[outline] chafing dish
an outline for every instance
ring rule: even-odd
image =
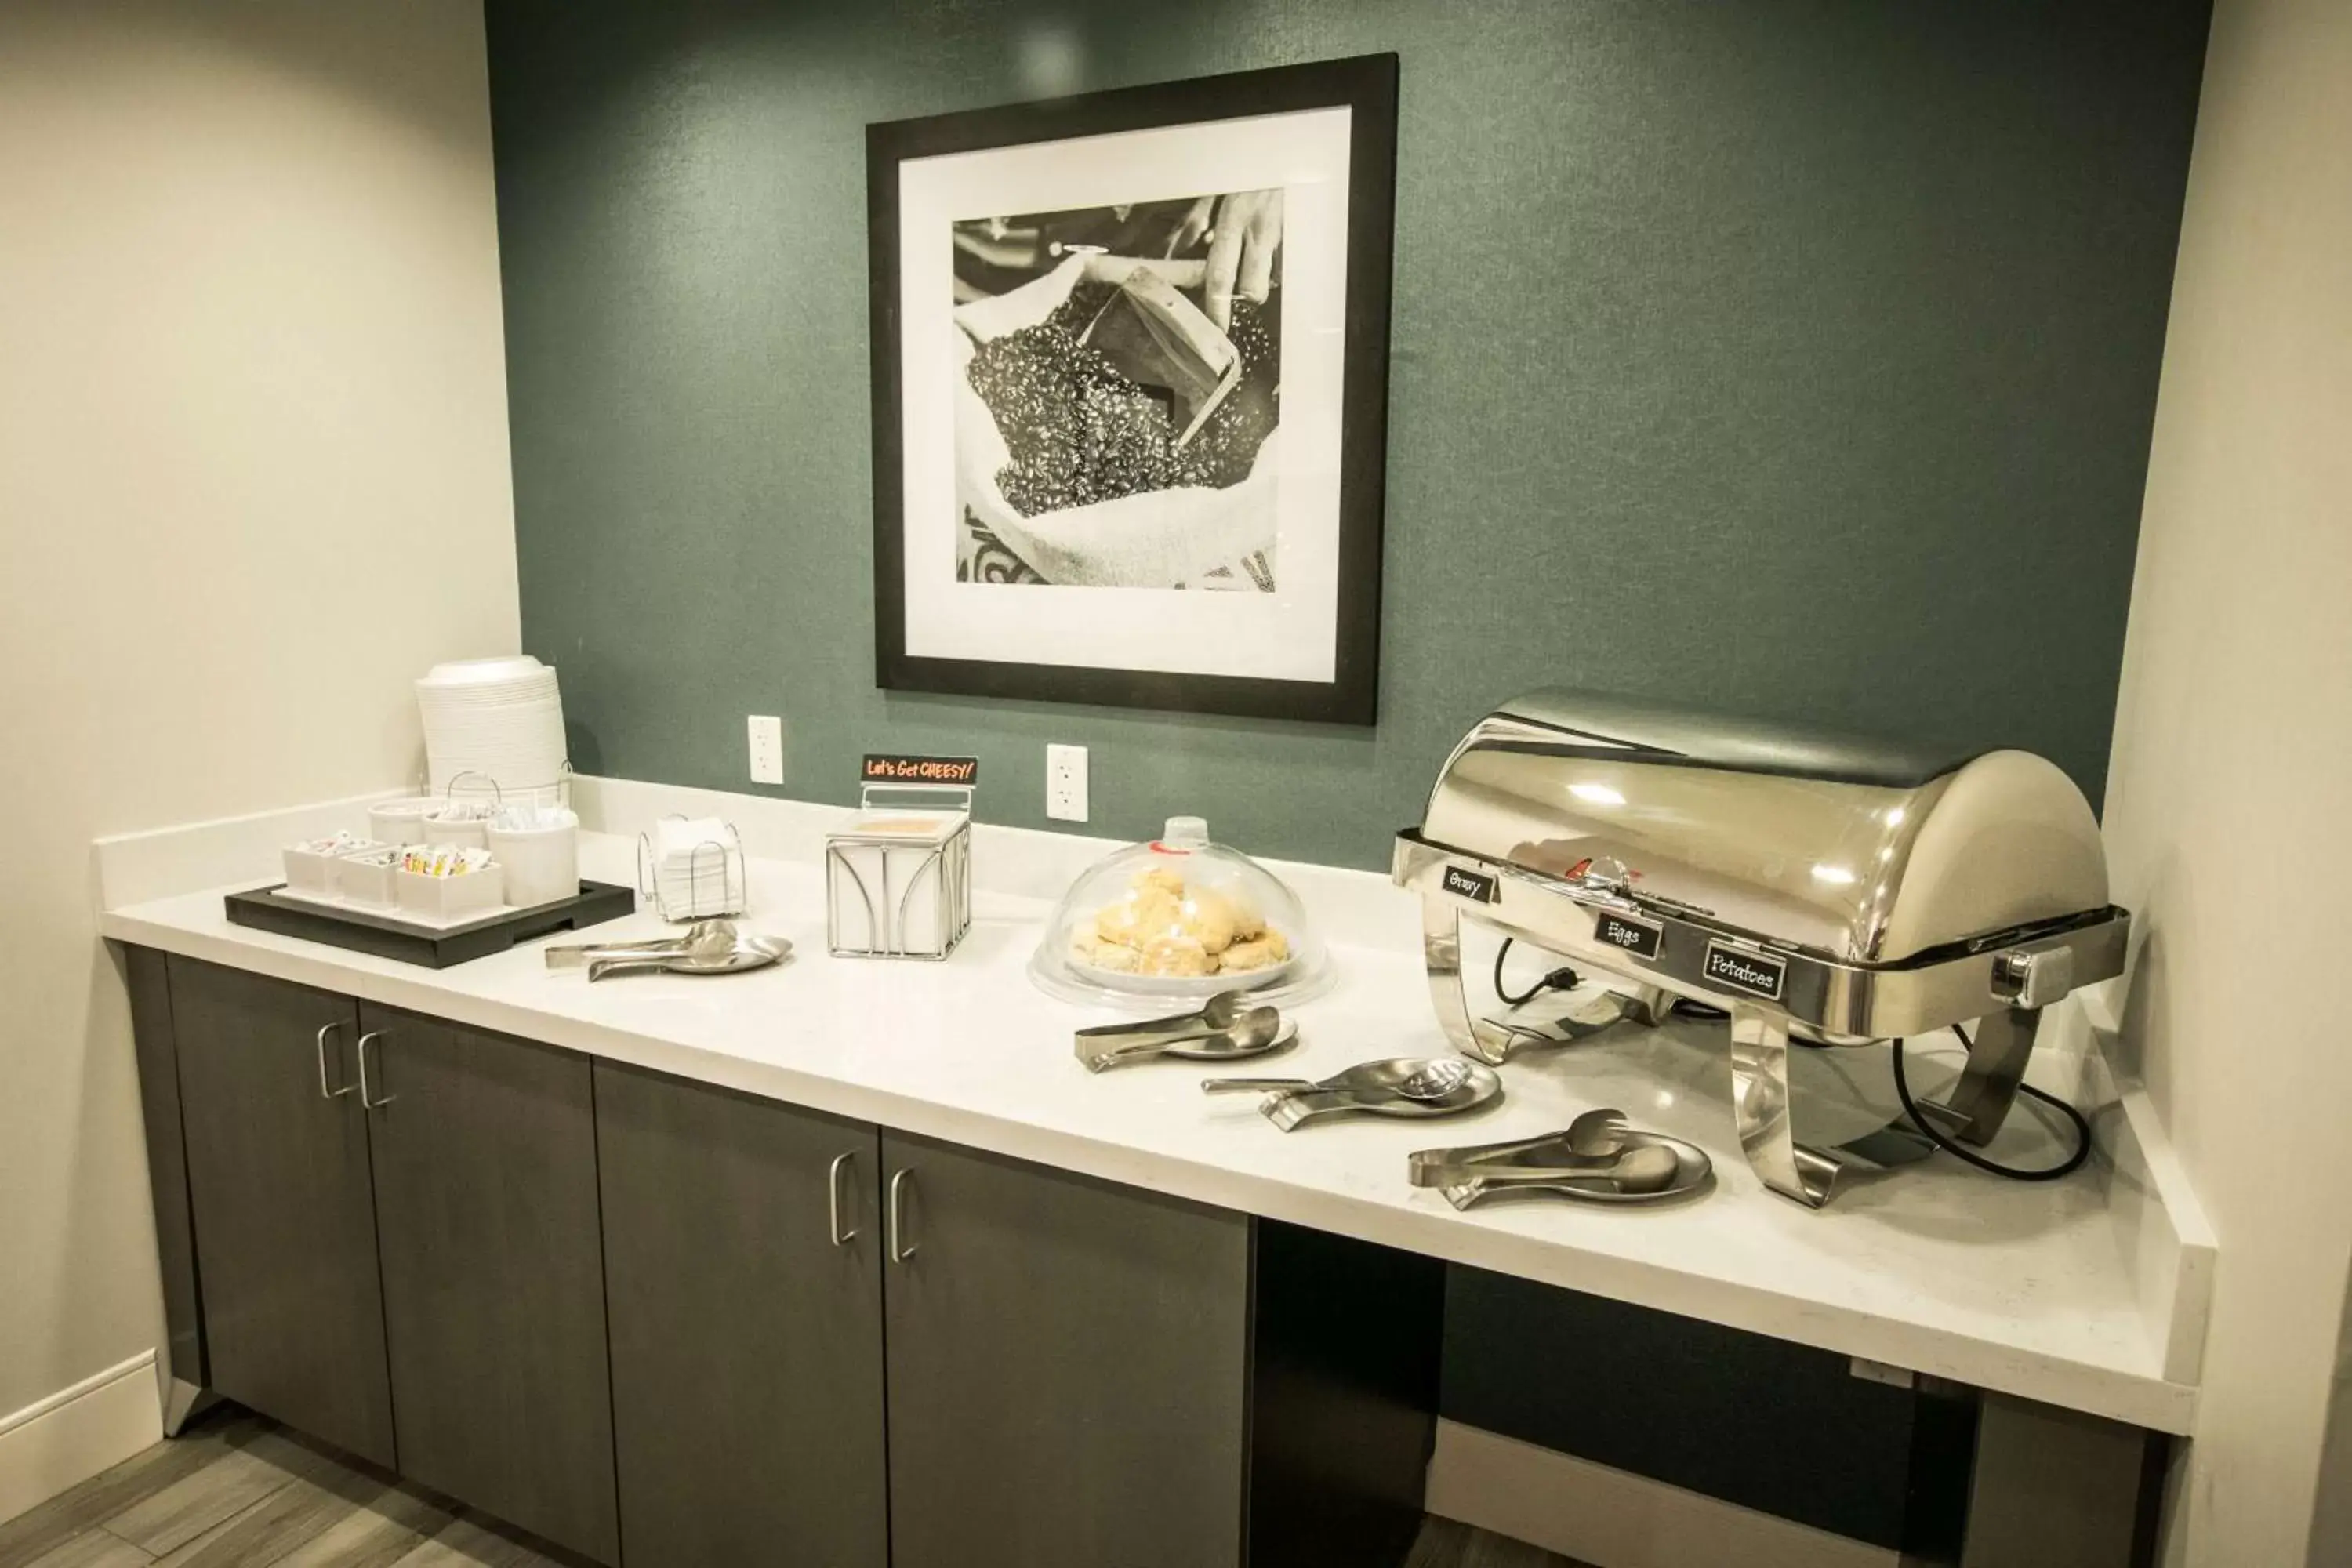
[[[1462,916],[1626,982],[1612,1016],[1652,1025],[1681,996],[1728,1011],[1737,1127],[1748,1161],[1770,1188],[1814,1207],[1826,1204],[1844,1170],[1901,1163],[1930,1152],[1929,1142],[1900,1123],[1830,1149],[1799,1141],[1789,1109],[1790,1039],[1858,1046],[1979,1020],[1965,1070],[1947,1100],[1924,1107],[1953,1138],[1982,1145],[2004,1122],[2033,1045],[2041,1011],[2075,988],[2121,973],[2130,917],[2111,904],[2098,826],[2078,788],[2049,761],[2012,749],[1958,756],[1555,689],[1516,699],[1477,722],[1444,763],[1420,826],[1397,837],[1392,879],[1423,896],[1425,958],[1438,1016],[1455,1048],[1496,1065],[1533,1036],[1472,1015],[1461,981]]]

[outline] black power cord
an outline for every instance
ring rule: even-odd
[[[1550,971],[1525,992],[1515,995],[1505,987],[1503,977],[1504,963],[1515,940],[1506,937],[1497,952],[1494,972],[1494,988],[1503,1002],[1511,1006],[1522,1005],[1547,991],[1575,989],[1581,982],[1577,971],[1564,965]]]
[[[1575,989],[1582,982],[1578,971],[1565,965],[1553,969],[1523,993],[1514,994],[1504,985],[1504,962],[1516,939],[1505,938],[1497,952],[1494,973],[1494,990],[1507,1005],[1522,1005],[1547,991]],[[1717,1021],[1728,1018],[1728,1011],[1687,998],[1677,997],[1670,1009],[1677,1016],[1692,1019]]]
[[[2021,1092],[2059,1110],[2072,1122],[2076,1133],[2076,1148],[2067,1159],[2053,1166],[2032,1170],[2004,1165],[1967,1149],[1947,1136],[1924,1115],[1911,1095],[1906,1069],[1904,1039],[1893,1039],[1893,1067],[1895,1088],[1903,1109],[1915,1126],[1938,1148],[1979,1169],[2010,1179],[2030,1182],[2052,1182],[2072,1173],[2085,1163],[2092,1150],[2092,1131],[2083,1113],[2068,1102],[2030,1085],[2020,1083]],[[1950,1030],[1970,1050],[1974,1041],[1956,1024]]]

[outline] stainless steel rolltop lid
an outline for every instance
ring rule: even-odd
[[[1458,921],[1463,914],[1633,983],[1622,1006],[1627,1016],[1653,1023],[1674,994],[1730,1010],[1740,1131],[1751,1162],[1775,1189],[1818,1205],[1843,1168],[1900,1163],[1931,1147],[1904,1127],[1831,1151],[1796,1143],[1788,1121],[1784,1053],[1789,1036],[1844,1046],[1913,1035],[1981,1018],[1966,1076],[1938,1116],[1957,1137],[1981,1143],[1997,1132],[2021,1078],[2042,1006],[2122,969],[2129,916],[2111,905],[2098,826],[2078,788],[2047,760],[2010,749],[1959,756],[1567,690],[1541,690],[1505,704],[1471,729],[1441,770],[1421,826],[1398,836],[1393,879],[1424,895],[1426,949],[1439,1016],[1459,1047],[1497,1063],[1529,1036],[1471,1016],[1460,983]]]

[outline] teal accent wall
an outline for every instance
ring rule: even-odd
[[[2055,758],[2100,796],[2208,9],[2205,4],[1874,0],[1098,3],[648,4],[625,0],[490,0],[488,6],[525,647],[558,666],[583,771],[745,791],[745,714],[785,716],[787,795],[847,801],[865,750],[979,753],[983,817],[1041,826],[1045,742],[1090,746],[1094,833],[1143,837],[1172,811],[1204,813],[1220,837],[1256,852],[1379,867],[1454,740],[1494,701],[1541,683],[1586,684],[1954,745],[2018,743]],[[1030,97],[1057,67],[1086,89],[1377,50],[1402,57],[1381,721],[1374,731],[888,694],[874,689],[863,125]]]

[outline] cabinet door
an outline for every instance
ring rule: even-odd
[[[1241,1560],[1250,1288],[1249,1228],[1245,1217],[914,1138],[885,1134],[885,1280],[892,1563],[898,1568],[1222,1568]]]
[[[174,957],[167,961],[183,1131],[211,1385],[221,1394],[388,1468],[395,1461],[366,1128],[351,1073],[357,1010],[349,1000],[272,979]]]
[[[594,1068],[616,1448],[625,1561],[630,1568],[697,1568],[718,1563],[819,1568],[884,1568],[889,1558],[884,1432],[877,1134],[875,1128],[602,1061]]]
[[[362,1016],[389,1356],[402,1474],[602,1563],[617,1562],[617,1536],[590,1062],[572,1053],[368,1005]]]

